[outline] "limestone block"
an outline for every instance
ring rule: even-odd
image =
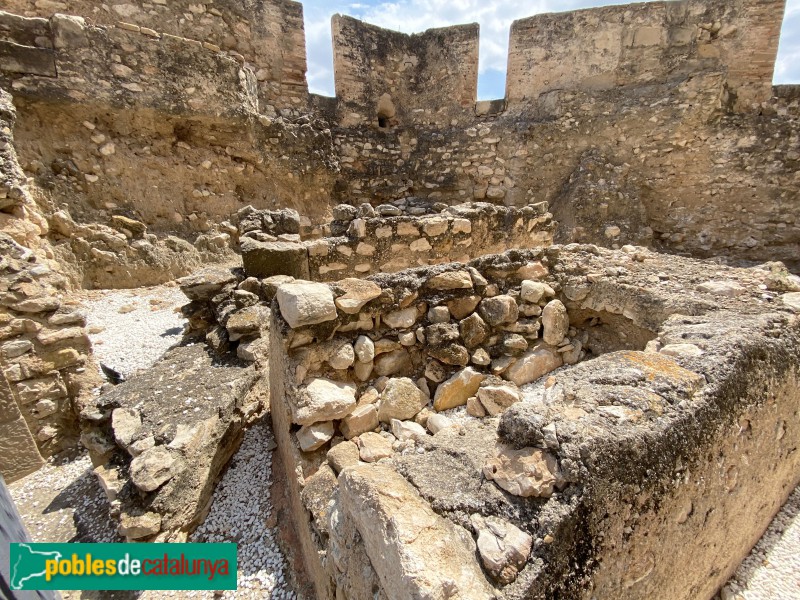
[[[241,242],[242,259],[245,272],[248,277],[264,278],[276,275],[288,275],[300,279],[309,279],[308,251],[302,243],[278,241],[274,242],[262,242],[249,238],[244,238]]]
[[[297,405],[293,406],[293,422],[300,425],[309,425],[319,422],[341,419],[348,415],[356,405],[356,386],[352,384],[342,383],[322,378],[315,378],[306,387],[298,392]]]
[[[546,346],[537,346],[537,347],[525,353],[513,364],[508,369],[506,374],[508,379],[519,386],[530,383],[563,365],[563,358],[559,353]]]
[[[475,545],[470,534],[460,527],[437,515],[406,480],[391,469],[382,465],[358,465],[342,472],[340,479],[341,507],[355,523],[362,538],[367,552],[385,590],[394,590],[395,598],[467,598],[478,600],[494,598],[495,592],[486,580],[476,559]]]
[[[327,285],[319,283],[305,282],[298,281],[281,285],[278,290],[276,296],[282,315],[291,328],[297,328],[337,319],[337,312],[332,291]]]
[[[427,398],[411,379],[403,377],[389,380],[381,395],[378,411],[378,417],[381,422],[389,423],[394,419],[404,420],[413,419],[416,414],[420,412],[427,403]]]
[[[468,398],[475,395],[486,376],[470,367],[466,367],[438,386],[434,398],[434,408],[438,411],[442,411],[464,405],[467,403]]]

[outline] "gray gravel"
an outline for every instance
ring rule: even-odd
[[[139,370],[149,368],[169,348],[180,341],[185,321],[178,308],[187,303],[187,299],[177,287],[160,286],[133,290],[100,290],[84,292],[78,296],[88,312],[87,325],[95,354],[101,362],[129,377]]]

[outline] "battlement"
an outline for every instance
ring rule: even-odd
[[[510,34],[505,108],[538,105],[548,92],[596,91],[680,81],[701,73],[721,73],[725,106],[736,112],[747,111],[769,99],[785,0],[693,0],[652,2],[537,15],[513,22]],[[337,122],[344,127],[368,125],[387,130],[414,124],[443,127],[472,120],[486,112],[477,102],[479,27],[475,24],[446,27],[409,35],[376,27],[347,16],[335,15],[332,20]],[[211,4],[193,4],[186,0],[174,2],[114,1],[100,6],[85,0],[70,3],[11,0],[7,8],[29,17],[48,17],[56,9],[84,16],[91,25],[154,32],[162,39],[190,39],[238,60],[252,71],[262,108],[302,108],[309,105],[302,5],[290,0],[272,0],[255,5],[225,0]],[[47,20],[6,16],[0,25],[2,70],[53,76]],[[188,46],[174,51],[192,53]]]
[[[511,27],[506,98],[510,105],[529,102],[550,91],[601,90],[630,85],[656,84],[686,78],[703,71],[720,71],[726,74],[725,86],[732,108],[742,109],[769,99],[785,0],[746,0],[724,1],[694,0],[689,2],[657,2],[603,7],[558,14],[542,14],[516,21]]]
[[[375,123],[381,128],[389,129],[399,124],[413,122],[449,124],[451,118],[472,112],[477,96],[479,26],[475,24],[428,30],[424,33],[408,35],[376,27],[347,16],[335,15],[332,22],[335,82],[340,122],[345,125]]]

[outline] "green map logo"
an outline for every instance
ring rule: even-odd
[[[235,590],[237,577],[237,544],[80,544],[10,543],[10,585],[13,590]]]

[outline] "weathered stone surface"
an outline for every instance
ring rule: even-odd
[[[342,509],[352,518],[363,539],[368,554],[385,590],[397,590],[398,598],[427,598],[436,599],[457,598],[487,600],[494,597],[494,590],[487,582],[475,558],[475,545],[470,535],[463,529],[436,514],[411,485],[393,470],[383,466],[362,465],[343,471],[340,481],[340,500]]]
[[[429,416],[426,422],[426,426],[431,433],[435,435],[440,431],[455,425],[454,421],[443,415],[434,413]]]
[[[345,418],[356,405],[356,385],[342,383],[323,378],[314,378],[304,389],[299,391],[297,403],[293,408],[293,422],[300,425],[309,425],[319,422]]]
[[[338,318],[332,290],[325,284],[298,281],[281,285],[277,291],[276,296],[282,315],[291,328],[296,328],[325,322]]]
[[[398,349],[393,351],[379,355],[374,362],[374,373],[381,377],[401,374],[410,369],[411,365],[411,357],[405,349]]]
[[[349,440],[362,434],[373,430],[377,428],[379,424],[378,413],[377,407],[373,404],[362,404],[356,408],[341,421],[340,425],[340,429],[345,438]]]
[[[359,361],[367,363],[368,362],[372,362],[375,356],[375,347],[373,342],[368,336],[360,335],[357,339],[354,345],[354,350]]]
[[[405,329],[412,327],[417,319],[417,312],[416,308],[412,307],[385,314],[382,321],[390,328]]]
[[[800,292],[794,292],[792,293],[788,293],[781,296],[781,300],[784,305],[787,306],[797,312],[800,312]]]
[[[396,419],[391,419],[391,426],[392,434],[400,441],[423,439],[427,436],[427,434],[424,427],[413,421],[404,421]]]
[[[503,584],[509,584],[515,580],[518,572],[525,566],[531,551],[533,540],[531,536],[506,520],[492,516],[485,518],[477,514],[471,516],[471,522],[478,534],[477,546],[483,565],[492,577]]]
[[[328,362],[333,369],[339,370],[343,370],[347,369],[355,363],[355,354],[352,344],[346,343],[338,347],[333,353],[328,360]]]
[[[209,268],[202,271],[177,280],[177,283],[182,291],[190,300],[197,301],[204,301],[209,300],[218,293],[226,285],[237,280],[237,276],[228,269],[214,268]]]
[[[416,414],[420,412],[427,403],[427,398],[411,379],[403,377],[390,379],[380,397],[378,412],[378,418],[381,422],[389,423],[394,419],[404,420],[413,419]]]
[[[144,492],[152,492],[175,476],[182,466],[173,452],[163,446],[157,446],[144,452],[132,460],[130,467],[131,478],[135,486]]]
[[[731,281],[711,281],[698,285],[697,289],[702,292],[709,293],[718,296],[733,297],[741,295],[745,292],[745,288],[737,282]]]
[[[142,422],[140,413],[136,410],[128,408],[116,408],[112,413],[112,428],[116,442],[123,448],[127,449],[135,439],[142,429]]]
[[[261,305],[254,305],[239,310],[232,314],[228,319],[226,325],[230,341],[237,341],[244,337],[259,333],[261,328],[269,320],[269,309]]]
[[[297,438],[300,449],[304,452],[310,452],[319,448],[332,439],[334,434],[334,427],[333,422],[326,422],[318,423],[303,426],[297,433]]]
[[[466,367],[451,377],[451,378],[439,385],[434,396],[434,408],[438,411],[442,411],[461,406],[466,404],[468,398],[475,395],[481,383],[486,376],[470,367]]]
[[[436,290],[445,290],[470,289],[474,286],[469,272],[465,271],[450,271],[433,276],[427,280],[427,286]]]
[[[481,300],[481,296],[475,295],[450,300],[447,304],[447,307],[452,315],[456,319],[462,319],[474,312]]]
[[[544,342],[552,346],[557,346],[563,341],[569,330],[569,317],[566,308],[562,302],[558,300],[553,300],[545,306],[542,313],[543,335]]]
[[[152,512],[148,512],[135,516],[124,513],[120,517],[119,533],[124,536],[129,540],[136,540],[146,538],[155,535],[160,532],[162,518],[160,514]]]
[[[506,295],[501,295],[483,299],[479,307],[480,314],[487,323],[492,326],[516,322],[518,318],[518,306],[513,297]]]
[[[679,357],[696,357],[702,355],[703,351],[697,346],[693,344],[670,344],[661,348],[660,353],[668,356]]]
[[[391,457],[393,453],[392,447],[392,443],[384,437],[377,433],[371,432],[360,435],[357,439],[357,443],[359,447],[359,456],[361,460],[368,463],[372,463],[385,458]]]
[[[467,348],[472,349],[476,348],[486,340],[491,331],[489,327],[483,319],[476,312],[462,320],[459,324],[459,330],[462,337]]]
[[[271,242],[262,242],[249,238],[243,238],[241,242],[241,248],[243,264],[246,275],[259,278],[265,278],[276,275],[286,275],[301,279],[309,279],[308,256],[308,249],[301,243],[279,241]]]
[[[523,301],[535,304],[539,303],[544,298],[555,296],[555,293],[551,287],[545,283],[536,281],[524,280],[521,285],[521,291],[520,296]]]
[[[563,360],[560,354],[547,346],[538,346],[524,354],[515,363],[510,366],[506,372],[507,378],[518,386],[530,383],[563,365]]]
[[[499,486],[514,495],[525,497],[548,497],[552,495],[555,487],[561,485],[563,481],[557,459],[549,452],[534,448],[524,448],[518,451],[509,445],[497,444],[494,455],[488,458],[483,468],[483,472],[486,478],[493,481]]]
[[[337,297],[335,301],[336,306],[346,314],[357,314],[365,304],[380,296],[382,292],[380,287],[374,283],[360,279],[348,278],[337,282],[337,286],[341,288],[345,291],[344,295]]]
[[[328,463],[337,475],[341,472],[344,468],[358,464],[359,460],[359,450],[357,444],[351,441],[344,441],[333,446],[326,455]]]
[[[516,386],[506,385],[483,385],[477,392],[477,397],[486,411],[491,416],[495,416],[501,413],[513,404],[522,400],[522,393]]]

